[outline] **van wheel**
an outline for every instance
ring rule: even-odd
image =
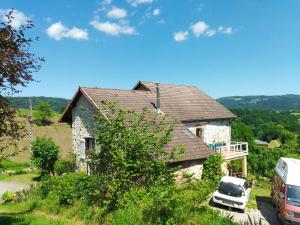
[[[283,222],[281,217],[280,212],[278,209],[276,213],[277,215],[277,219],[279,223],[279,224],[283,225]]]

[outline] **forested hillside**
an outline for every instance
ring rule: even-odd
[[[283,157],[300,158],[300,113],[283,111],[260,110],[256,109],[233,109],[232,111],[239,117],[232,124],[232,139],[236,141],[246,141],[249,143],[250,151],[248,159],[249,165],[249,169],[252,174],[258,174],[272,178],[274,167],[279,157]],[[254,141],[256,139],[262,140],[269,143],[268,148],[263,148],[256,145]]]
[[[236,108],[241,108],[260,109],[281,110],[300,110],[300,95],[287,95],[265,96],[261,95],[263,96],[239,96],[225,97],[217,99],[217,101],[226,107],[231,109]]]
[[[62,112],[62,111],[68,103],[70,101],[67,99],[63,98],[47,97],[8,97],[8,99],[10,102],[10,107],[15,108],[28,108],[28,102],[29,98],[32,100],[32,103],[34,109],[40,101],[47,101],[53,110],[57,112]]]

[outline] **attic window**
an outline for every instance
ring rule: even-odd
[[[203,141],[203,127],[202,126],[198,126],[197,128],[196,126],[196,136],[202,139]]]

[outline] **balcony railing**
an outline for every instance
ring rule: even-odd
[[[237,158],[248,155],[248,143],[246,142],[233,142],[229,145],[219,145],[214,147],[213,149],[219,153],[226,159],[232,159]]]

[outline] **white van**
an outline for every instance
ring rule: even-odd
[[[239,209],[244,213],[246,208],[246,205],[249,199],[250,195],[251,189],[245,179],[238,178],[236,177],[225,176],[221,179],[220,184],[218,190],[216,190],[213,194],[213,201],[214,203],[223,205]]]
[[[296,224],[300,225],[300,160],[289,158],[280,158],[277,163],[275,169],[274,177],[273,178],[271,196],[272,196],[273,204],[278,210],[278,216],[284,224]]]

